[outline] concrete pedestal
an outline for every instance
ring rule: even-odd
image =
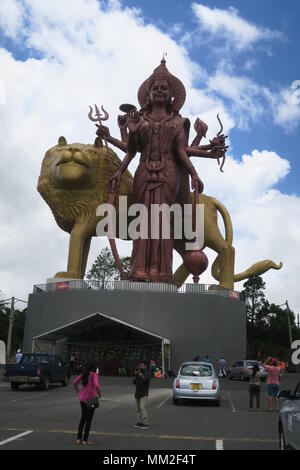
[[[191,360],[198,355],[203,359],[208,354],[216,365],[223,355],[231,366],[235,361],[244,359],[246,355],[246,312],[244,303],[230,298],[226,298],[216,293],[190,293],[166,292],[128,291],[124,290],[112,291],[91,290],[83,288],[62,291],[56,291],[36,292],[30,295],[27,314],[23,348],[23,352],[31,352],[34,338],[73,323],[90,316],[98,312],[113,317],[150,333],[169,340],[171,347],[171,369],[176,370],[182,362]]]

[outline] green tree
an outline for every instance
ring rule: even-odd
[[[15,310],[14,315],[13,327],[12,342],[12,352],[15,351],[22,346],[24,334],[26,313],[27,309],[23,310],[24,311]],[[2,303],[2,308],[0,307],[0,339],[6,343],[7,343],[9,325],[10,313],[10,308],[4,307]]]
[[[289,337],[288,314],[287,309],[274,304],[270,304],[265,296],[265,283],[261,277],[255,277],[247,281],[244,285],[245,290],[243,291],[246,303],[247,317],[247,353],[248,357],[256,357],[259,350],[264,358],[269,355],[277,356],[281,358],[288,358],[288,353],[290,345]],[[292,331],[292,336],[293,340],[300,338],[300,331],[296,326],[294,313],[290,311],[290,320]]]
[[[100,284],[101,288],[104,288],[106,282],[118,280],[120,279],[120,274],[116,263],[114,259],[110,249],[106,247],[102,249],[100,253],[94,262],[90,270],[87,275],[87,278],[91,280],[97,280]],[[126,277],[127,279],[129,274],[130,268],[130,257],[119,257]]]
[[[261,277],[257,276],[250,279],[244,283],[244,289],[243,293],[246,301],[247,321],[252,328],[259,325],[262,322],[264,322],[264,314],[269,304],[265,296],[265,283]]]

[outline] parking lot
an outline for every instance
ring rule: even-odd
[[[102,394],[101,406],[96,412],[92,428],[91,438],[95,443],[94,449],[109,450],[119,449],[124,450],[158,450],[162,449],[175,450],[247,450],[251,449],[264,450],[278,450],[278,416],[276,412],[271,413],[267,411],[266,385],[262,384],[262,413],[249,413],[248,382],[222,380],[222,393],[221,406],[218,408],[206,403],[189,402],[179,406],[174,406],[172,400],[172,379],[152,380],[149,401],[150,430],[144,431],[137,430],[132,426],[136,423],[134,389],[129,378],[121,378],[105,377],[100,379]],[[37,391],[34,387],[23,387],[17,392],[11,391],[8,384],[0,382],[0,450],[33,449],[84,449],[75,446],[76,430],[79,419],[79,403],[72,387],[52,386],[48,392]],[[281,380],[281,389],[293,388],[299,379],[299,375],[285,374]]]

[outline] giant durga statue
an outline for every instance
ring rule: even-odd
[[[69,144],[63,136],[56,146],[48,150],[43,161],[38,190],[51,209],[60,228],[70,233],[70,241],[67,271],[56,273],[55,278],[83,279],[85,273],[91,238],[96,235],[96,227],[99,220],[95,212],[99,205],[106,202],[114,203],[118,213],[118,195],[129,196],[129,203],[140,203],[150,209],[153,204],[182,205],[191,204],[193,199],[190,189],[189,176],[199,204],[204,204],[204,248],[208,247],[219,253],[212,267],[212,274],[221,287],[233,290],[235,282],[261,274],[272,268],[279,269],[283,266],[268,260],[259,262],[241,274],[234,274],[235,252],[233,245],[233,231],[229,213],[219,201],[203,194],[203,184],[189,157],[222,159],[221,171],[224,165],[227,147],[225,143],[226,136],[221,132],[207,145],[199,145],[206,134],[208,126],[198,118],[195,123],[196,137],[189,146],[190,121],[178,113],[185,102],[186,92],[181,80],[169,73],[164,57],[161,63],[141,86],[138,93],[140,111],[134,105],[123,105],[119,108],[125,113],[117,118],[122,140],[114,138],[102,123],[104,119],[96,108],[96,119],[92,115],[92,108],[89,115],[90,119],[99,121],[95,145]],[[185,259],[185,240],[159,237],[153,240],[150,236],[134,240],[131,261],[130,280],[183,284],[190,273],[183,263],[173,275],[172,270],[173,248]],[[133,179],[127,168],[137,153],[141,153],[139,164]],[[123,162],[108,146],[108,142],[126,153]],[[225,240],[218,227],[218,211],[224,220]],[[115,244],[111,243],[115,257],[117,257]],[[170,219],[170,234],[174,228]]]

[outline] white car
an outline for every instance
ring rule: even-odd
[[[181,365],[178,375],[174,381],[173,390],[173,402],[176,406],[182,400],[190,399],[195,400],[209,400],[219,407],[221,394],[220,383],[212,364],[201,362],[186,362]]]
[[[290,390],[285,390],[280,392],[279,397],[286,400],[281,407],[279,419],[279,433],[280,449],[283,450],[291,449],[296,450],[300,450],[300,381],[296,388],[293,392]]]

